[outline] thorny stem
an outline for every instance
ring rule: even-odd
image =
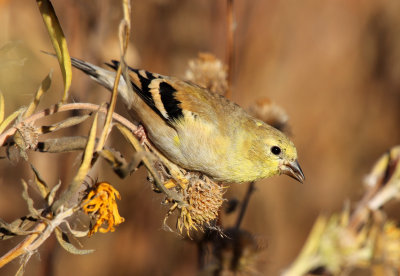
[[[239,229],[245,213],[251,196],[255,189],[255,182],[250,182],[248,186],[248,188],[244,198],[243,201],[237,220],[236,225],[235,224],[236,229]]]

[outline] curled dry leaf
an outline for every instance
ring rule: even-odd
[[[23,118],[27,118],[27,117],[31,116],[36,109],[44,93],[47,92],[50,87],[51,83],[52,75],[52,71],[50,71],[50,72],[41,83],[32,101],[28,107],[27,108],[23,115]]]
[[[66,39],[54,9],[50,1],[48,0],[36,0],[37,3],[44,22],[47,29],[57,57],[59,62],[63,77],[64,83],[64,92],[62,102],[66,101],[68,97],[68,91],[71,84],[72,76],[71,61],[66,41]]]
[[[42,126],[41,131],[43,132],[41,133],[46,133],[58,131],[58,130],[73,126],[77,125],[83,122],[91,116],[89,115],[84,115],[80,116],[73,116],[66,119],[62,121],[56,123],[50,126]]]
[[[84,255],[89,254],[94,252],[95,251],[91,249],[87,250],[84,250],[76,248],[69,240],[67,234],[63,232],[62,231],[59,227],[56,227],[54,232],[58,242],[67,252],[77,255]]]

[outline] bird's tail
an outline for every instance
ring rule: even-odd
[[[112,92],[116,75],[116,71],[111,71],[97,66],[85,61],[75,58],[71,58],[71,65],[80,70],[88,75],[97,82]],[[122,76],[119,83],[118,90],[120,94],[124,99],[126,101],[129,99],[124,97],[127,95],[127,86],[125,81]],[[57,55],[43,51],[41,52],[55,57]]]

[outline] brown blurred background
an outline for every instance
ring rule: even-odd
[[[285,176],[258,182],[242,226],[267,242],[267,247],[260,254],[256,269],[263,275],[276,275],[291,263],[301,248],[316,217],[321,213],[339,211],[347,198],[355,202],[363,194],[362,179],[377,158],[390,147],[400,143],[400,2],[396,0],[368,1],[272,0],[235,0],[236,30],[233,100],[245,107],[252,105],[256,99],[268,97],[287,111],[293,137],[306,178],[304,186]],[[123,180],[118,179],[105,163],[96,167],[95,177],[112,182],[123,196],[119,203],[121,215],[127,220],[113,233],[99,234],[81,241],[85,248],[97,249],[95,253],[85,256],[75,256],[64,251],[53,239],[49,239],[28,264],[26,275],[113,275],[194,275],[197,270],[197,256],[196,245],[160,228],[167,208],[161,205],[162,196],[152,192],[142,170]],[[132,30],[128,62],[133,66],[168,75],[183,76],[189,60],[196,57],[198,52],[210,51],[223,60],[225,56],[226,34],[226,1],[149,0],[132,2]],[[41,50],[53,51],[35,1],[19,1],[1,0],[0,5],[0,46],[10,42],[16,42],[16,47],[0,57],[0,89],[5,95],[7,114],[30,101],[40,82],[50,70],[54,69],[53,85],[42,107],[57,102],[61,95],[62,83],[58,65],[54,59],[40,53]],[[67,39],[71,56],[78,57],[99,65],[119,56],[117,33],[119,21],[122,16],[120,0],[87,1],[75,0],[66,1],[54,0],[53,4]],[[21,197],[20,178],[31,179],[32,175],[26,162],[13,165],[2,159],[0,178],[0,217],[8,222],[27,213],[27,207]],[[46,182],[53,186],[60,180],[67,183],[75,173],[79,159],[77,154],[30,154],[30,161],[38,168]],[[71,97],[72,101],[104,102],[108,94],[80,72],[74,70]],[[247,185],[232,185],[226,196],[242,199]],[[0,270],[0,275],[13,275],[19,266],[18,260]],[[0,243],[0,254],[17,244],[17,240]],[[123,144],[120,136],[115,135],[108,143],[114,146]],[[235,214],[224,219],[225,226],[233,225],[235,218]],[[396,214],[397,204],[389,207],[389,214]]]

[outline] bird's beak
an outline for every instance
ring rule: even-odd
[[[293,178],[302,183],[305,179],[305,177],[301,168],[297,160],[295,160],[291,162],[287,162],[282,165],[281,168],[282,173],[287,175]]]

